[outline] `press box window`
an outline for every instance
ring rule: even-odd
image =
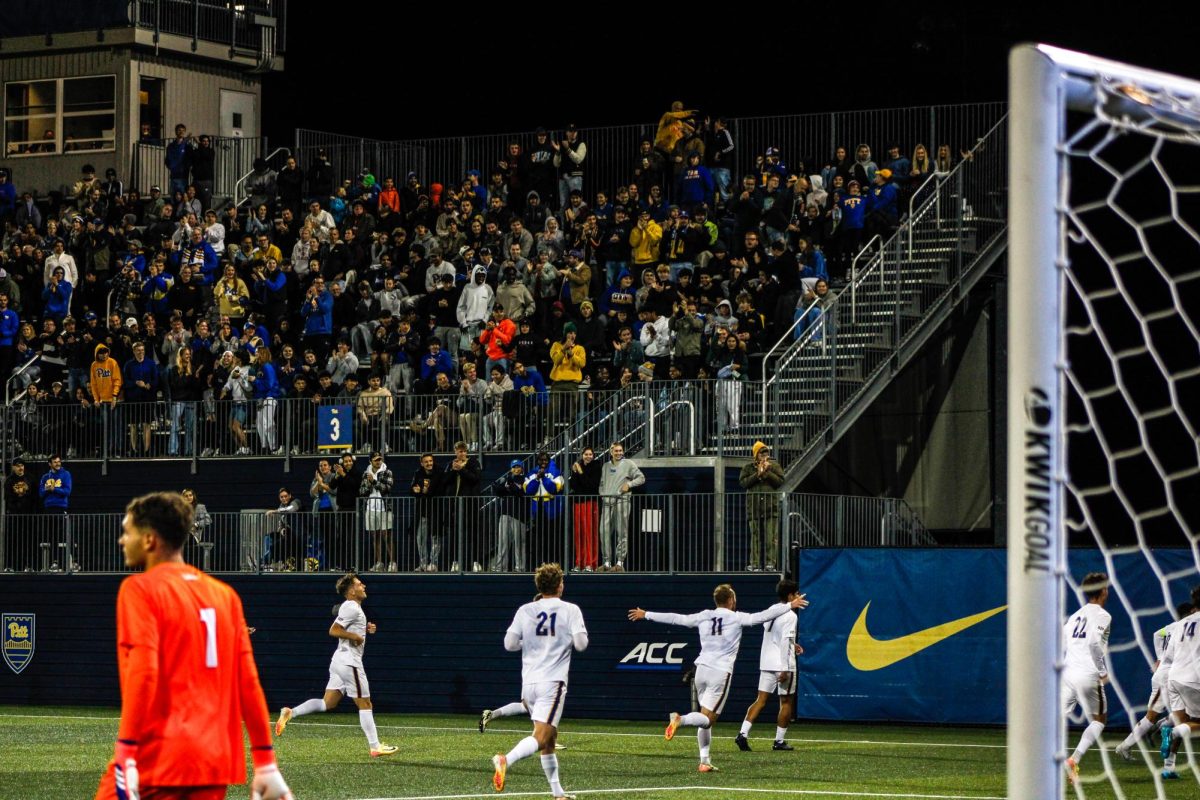
[[[115,150],[115,76],[93,76],[89,77],[6,83],[5,88],[5,153],[9,156],[26,156]]]

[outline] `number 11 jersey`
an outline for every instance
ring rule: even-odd
[[[760,625],[792,611],[788,603],[778,603],[762,611],[752,614],[719,607],[688,615],[658,612],[646,612],[646,619],[655,622],[698,628],[702,650],[694,663],[699,666],[705,666],[731,674],[738,654],[743,627]]]

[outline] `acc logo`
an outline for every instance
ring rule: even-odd
[[[1049,425],[1052,417],[1052,411],[1047,393],[1039,387],[1034,387],[1027,394],[1025,400],[1025,412],[1028,419],[1033,425],[1039,428],[1044,428]]]
[[[36,615],[29,613],[5,613],[0,618],[0,623],[3,627],[2,637],[0,645],[5,663],[18,675],[32,659],[35,646],[35,631]]]
[[[683,658],[676,655],[676,651],[686,648],[686,643],[668,643],[656,642],[652,643],[640,642],[617,665],[618,670],[640,670],[644,671],[667,670],[681,670]]]

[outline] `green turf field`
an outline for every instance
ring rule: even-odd
[[[660,724],[564,719],[559,741],[568,747],[559,753],[561,777],[566,790],[584,797],[641,799],[812,797],[835,798],[1004,798],[1004,732],[997,730],[922,727],[793,725],[788,735],[795,752],[770,751],[773,722],[764,714],[751,736],[754,752],[744,754],[734,746],[738,713],[715,728],[711,759],[721,772],[699,775],[694,731],[683,727],[673,742],[664,742]],[[497,719],[485,735],[478,734],[475,717],[377,715],[381,739],[401,748],[395,756],[371,760],[352,708],[344,704],[342,712],[293,720],[277,743],[280,765],[298,800],[341,800],[492,797],[490,756],[511,746],[530,731],[526,719]],[[91,797],[116,735],[116,710],[85,708],[37,708],[0,706],[0,798],[7,800],[55,800]],[[548,788],[536,756],[511,767],[504,796],[548,797]],[[1158,796],[1145,764],[1116,765],[1126,797]],[[1196,780],[1184,772],[1184,779],[1166,786],[1165,797],[1200,798]],[[1101,761],[1093,749],[1084,765],[1085,778],[1098,778]],[[1087,797],[1115,797],[1108,786],[1090,782]],[[246,789],[233,789],[230,798],[245,797]]]

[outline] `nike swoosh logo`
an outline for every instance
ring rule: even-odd
[[[874,638],[868,630],[866,620],[870,605],[869,601],[854,624],[847,640],[846,654],[850,664],[860,671],[874,671],[890,666],[981,622],[1005,610],[1006,605],[951,621],[893,639],[881,640]]]

